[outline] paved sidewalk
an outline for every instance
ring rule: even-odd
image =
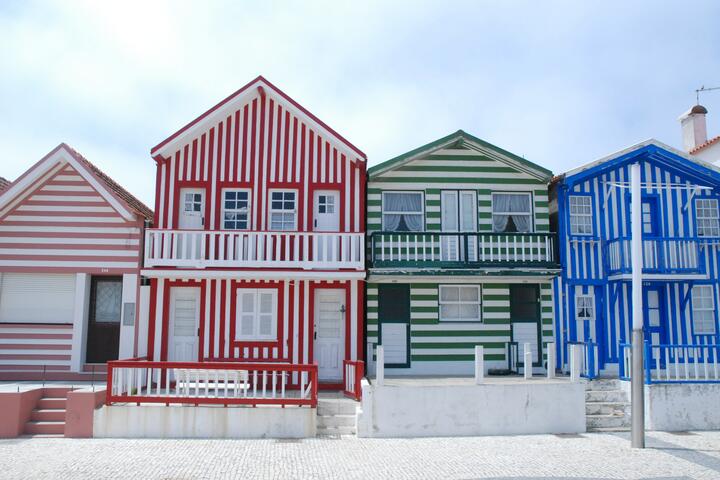
[[[619,478],[720,478],[720,431],[680,434],[648,433],[648,449],[630,450],[627,434],[540,435],[530,436],[405,439],[359,439],[352,437],[340,439],[324,438],[292,441],[270,440],[84,440],[38,438],[0,440],[0,479],[59,478],[63,480],[78,478],[97,479],[174,479],[246,478],[257,479],[289,478],[388,479],[560,478],[614,479]]]

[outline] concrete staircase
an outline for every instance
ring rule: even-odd
[[[66,399],[67,393],[72,389],[68,388],[60,387],[58,388],[44,388],[42,396],[35,407],[31,414],[30,420],[25,423],[24,434],[31,436],[45,436],[60,437],[64,436],[66,408]]]
[[[630,427],[630,405],[625,391],[621,389],[620,380],[614,379],[597,379],[589,381],[586,385],[586,424],[588,432],[617,431],[628,431]]]
[[[321,393],[318,398],[317,419],[317,436],[331,436],[352,435],[356,435],[356,411],[359,403],[351,399],[344,397],[341,392]]]

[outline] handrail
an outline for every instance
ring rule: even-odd
[[[358,401],[362,398],[361,381],[365,374],[365,365],[363,361],[351,360],[343,360],[343,379],[344,389],[343,393],[347,396]]]
[[[705,260],[702,250],[709,247],[707,239],[701,240],[695,237],[643,237],[641,246],[643,258],[643,271],[661,273],[701,273],[705,266]],[[610,274],[617,273],[629,273],[631,266],[631,238],[623,236],[611,239],[606,242],[604,249],[607,267]]]
[[[644,351],[644,380],[645,384],[668,383],[720,383],[720,344],[658,344],[654,345],[645,340],[643,347]],[[631,380],[631,365],[632,345],[622,342],[619,346],[619,378],[626,380]]]

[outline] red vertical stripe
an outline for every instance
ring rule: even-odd
[[[199,171],[199,177],[195,180],[201,181],[199,180],[204,180],[204,171],[206,158],[206,154],[207,154],[205,145],[207,136],[203,134],[200,140],[200,147],[199,166],[200,164]]]
[[[157,301],[158,279],[152,278],[150,281],[150,301],[149,308],[148,331],[147,359],[154,360],[155,336],[156,312],[157,305]]]
[[[242,157],[243,171],[243,175],[245,172],[248,168],[252,175],[252,170],[250,167],[250,162],[247,157],[247,145],[248,123],[248,107],[246,104],[243,108],[243,133],[242,131],[243,138]]]
[[[345,309],[346,313],[344,314],[345,322],[345,348],[344,346],[345,354],[345,359],[351,359],[351,314],[350,310],[351,304],[351,294],[350,285],[351,281],[344,281],[345,295]]]
[[[357,360],[365,360],[364,330],[365,328],[365,281],[356,281],[358,285],[357,288],[358,295],[357,304],[357,330],[356,328],[357,336]]]
[[[239,137],[239,117],[240,112],[238,109],[235,113],[234,124],[234,133],[235,141],[233,151],[233,162],[237,167],[236,172],[235,170],[236,181],[241,181],[241,169],[239,164],[238,166],[238,153],[240,140]],[[232,178],[228,180],[233,180]]]
[[[207,284],[209,280],[202,280],[200,284],[200,320],[205,316],[206,298],[206,292]],[[202,346],[198,351],[198,361],[203,361],[204,358],[202,354]],[[167,336],[165,337],[169,337],[169,331]],[[203,327],[200,327],[201,332]]]
[[[164,293],[163,298],[162,325],[162,337],[160,347],[160,361],[167,361],[168,357],[169,324],[169,309],[171,288],[166,280],[165,282],[163,292]]]

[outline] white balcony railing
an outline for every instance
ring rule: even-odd
[[[210,267],[283,268],[306,268],[353,269],[362,270],[364,266],[364,233],[288,232],[259,232],[150,229],[146,231],[145,246],[145,266],[150,267],[164,266],[202,268]]]

